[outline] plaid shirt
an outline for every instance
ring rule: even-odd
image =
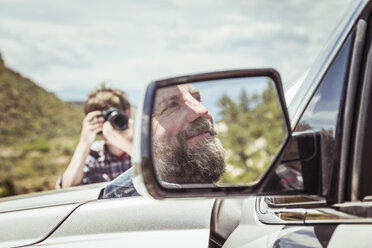
[[[96,141],[92,144],[90,153],[87,158],[83,170],[84,173],[83,178],[80,184],[88,184],[102,182],[110,181],[114,179],[120,175],[131,167],[131,157],[126,153],[119,157],[115,156],[109,152],[104,143],[104,141]]]

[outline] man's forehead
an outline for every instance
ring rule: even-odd
[[[156,97],[156,101],[163,101],[169,98],[177,97],[177,96],[181,95],[186,92],[192,93],[198,90],[191,84],[184,84],[180,85],[172,86],[164,88],[163,88],[157,91]]]

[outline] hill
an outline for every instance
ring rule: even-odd
[[[54,188],[55,179],[63,172],[69,161],[79,134],[83,113],[80,106],[64,102],[32,81],[6,66],[0,54],[0,196],[31,192]]]
[[[76,129],[79,129],[82,117],[80,109],[70,104],[64,102],[59,99],[52,93],[48,92],[30,80],[24,77],[18,73],[6,67],[0,56],[0,143],[9,145],[15,142],[32,142],[41,137],[48,138],[64,135],[76,134]]]

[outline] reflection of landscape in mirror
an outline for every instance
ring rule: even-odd
[[[196,184],[215,183],[219,185],[239,185],[250,184],[256,181],[264,174],[282,146],[286,135],[285,123],[275,85],[270,78],[263,77],[241,78],[201,82],[168,87],[158,90],[156,97],[153,114],[153,137],[155,165],[161,180],[166,184]],[[208,114],[213,118],[213,126],[208,124],[209,119]]]

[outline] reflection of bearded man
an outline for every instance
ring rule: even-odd
[[[154,146],[154,155],[157,171],[162,181],[169,183],[184,184],[197,183],[202,184],[209,183],[213,183],[219,180],[225,169],[225,157],[223,147],[219,139],[218,139],[210,121],[200,117],[191,123],[190,127],[186,130],[181,131],[177,136],[177,141],[175,145],[171,145],[170,143],[161,143],[153,136]],[[196,135],[208,131],[211,136],[206,138],[198,143],[191,147],[187,144],[187,139]]]

